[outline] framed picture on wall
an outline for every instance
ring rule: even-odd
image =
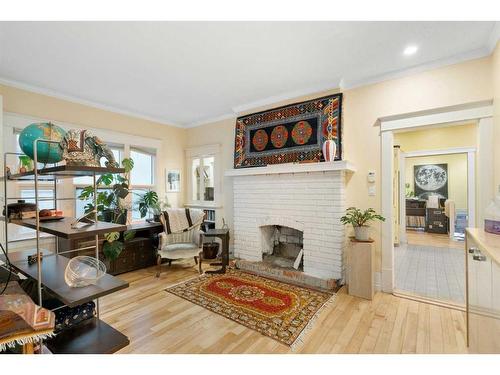
[[[180,170],[167,170],[166,175],[166,191],[169,192],[180,192],[180,183],[181,185],[180,176]]]
[[[415,196],[421,199],[427,200],[432,195],[436,195],[440,198],[448,198],[448,164],[428,164],[426,165],[414,165],[414,184]]]

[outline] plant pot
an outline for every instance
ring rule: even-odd
[[[107,222],[125,225],[127,220],[127,210],[103,210],[102,215],[104,221]]]
[[[215,259],[217,256],[219,248],[219,243],[213,242],[211,243],[204,243],[203,246],[203,258],[206,259]]]
[[[370,227],[368,226],[357,226],[359,227],[354,227],[355,237],[356,240],[361,241],[369,241],[370,239]]]

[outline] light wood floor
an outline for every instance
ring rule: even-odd
[[[230,320],[164,291],[166,287],[197,275],[194,265],[186,263],[164,266],[164,271],[159,279],[154,277],[155,268],[139,270],[119,276],[131,283],[129,288],[101,299],[101,318],[128,336],[132,343],[118,353],[291,353],[288,347]],[[323,310],[311,331],[307,334],[304,344],[296,352],[301,353],[466,353],[465,334],[465,317],[463,312],[396,297],[386,293],[377,293],[373,301],[364,300],[347,295],[344,288],[339,291],[335,303]]]
[[[464,249],[465,245],[464,241],[457,241],[450,239],[449,235],[410,230],[406,230],[407,241],[409,244],[438,247],[449,248]]]

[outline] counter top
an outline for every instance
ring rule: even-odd
[[[482,229],[478,228],[467,228],[466,231],[478,244],[496,263],[500,264],[500,235],[497,235],[486,232]]]

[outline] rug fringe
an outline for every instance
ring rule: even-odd
[[[36,343],[42,340],[45,340],[57,336],[53,333],[46,333],[42,334],[39,334],[27,337],[19,338],[13,340],[9,342],[4,343],[0,343],[0,352],[4,351],[8,348],[13,348],[17,345],[22,345],[32,343]]]
[[[327,308],[333,305],[336,299],[336,293],[334,293],[316,312],[296,339],[290,346],[291,351],[294,352],[300,348],[304,344],[305,340],[305,336],[310,332],[317,321],[321,313]]]

